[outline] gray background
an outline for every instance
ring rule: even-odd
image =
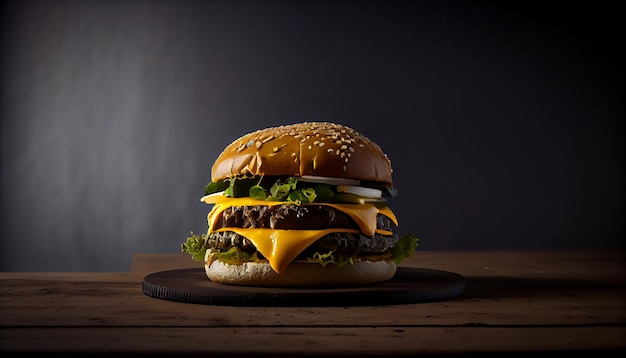
[[[127,271],[132,253],[177,252],[189,231],[204,232],[209,206],[199,203],[213,162],[224,146],[246,132],[264,127],[309,120],[333,121],[354,127],[381,145],[392,161],[399,196],[389,202],[400,220],[400,234],[411,232],[421,238],[420,250],[599,248],[624,249],[624,124],[623,27],[616,8],[602,2],[442,1],[402,2],[203,2],[181,1],[4,1],[2,11],[2,73],[0,269],[20,271]]]

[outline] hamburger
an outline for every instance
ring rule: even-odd
[[[191,234],[181,246],[182,252],[203,263],[207,277],[214,282],[233,285],[277,287],[355,286],[382,282],[393,278],[399,262],[414,254],[418,239],[412,234],[398,236],[398,219],[387,205],[387,199],[395,196],[397,192],[393,187],[391,162],[378,145],[350,127],[331,122],[304,122],[258,130],[244,135],[229,144],[216,159],[211,169],[211,180],[206,187],[202,202],[213,206],[207,217],[208,229],[205,234]]]

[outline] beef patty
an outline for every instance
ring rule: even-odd
[[[345,228],[358,230],[359,227],[350,216],[332,207],[323,205],[309,205],[303,206],[283,204],[274,206],[236,206],[227,208],[216,218],[215,229],[228,227],[251,228],[290,229],[297,230],[312,229]],[[304,251],[304,255],[315,252],[327,252],[332,250],[337,253],[357,254],[362,253],[383,253],[392,248],[398,240],[398,236],[377,234],[366,236],[359,233],[350,233],[339,232],[326,235],[319,239]],[[230,231],[212,232],[207,239],[206,245],[208,247],[226,250],[233,246],[250,253],[256,251],[256,247],[245,237]],[[378,214],[377,219],[377,229],[391,231],[396,226],[388,217]]]

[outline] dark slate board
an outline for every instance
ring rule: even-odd
[[[142,292],[151,297],[172,301],[197,304],[229,306],[352,306],[405,304],[443,300],[457,296],[465,291],[465,278],[461,275],[450,272],[430,269],[398,267],[396,275],[388,281],[376,284],[355,287],[329,288],[274,288],[227,285],[210,281],[202,268],[172,270],[157,272],[145,276],[142,282]]]

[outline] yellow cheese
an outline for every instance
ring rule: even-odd
[[[314,242],[325,235],[335,232],[350,232],[357,233],[357,230],[349,229],[342,229],[306,230],[277,230],[265,228],[229,228],[222,228],[216,231],[232,231],[249,239],[256,247],[261,254],[268,259],[273,270],[278,273],[283,272],[288,266],[300,253]]]

